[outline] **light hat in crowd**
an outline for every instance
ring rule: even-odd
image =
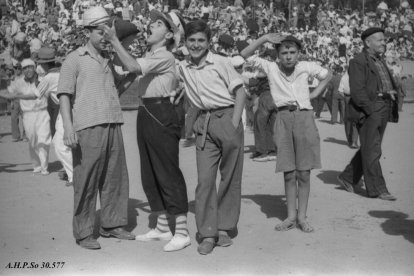
[[[104,8],[99,6],[95,6],[87,10],[83,15],[83,26],[86,27],[97,27],[97,26],[106,24],[110,19],[110,17]]]
[[[21,63],[21,67],[24,68],[30,66],[34,66],[34,67],[36,66],[34,61],[31,59],[23,59]]]
[[[48,47],[41,47],[38,52],[37,58],[37,63],[41,64],[42,63],[46,63],[56,61],[56,53],[55,49]]]

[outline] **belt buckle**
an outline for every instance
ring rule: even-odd
[[[290,105],[289,104],[288,109],[290,112],[295,111],[297,110],[297,106],[295,105]]]

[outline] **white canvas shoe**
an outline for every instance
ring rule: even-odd
[[[158,231],[155,230],[157,229],[151,229],[150,231],[145,234],[139,235],[137,235],[135,239],[141,241],[152,241],[167,240],[171,240],[173,236],[171,232],[170,231],[168,232],[162,233]]]
[[[171,241],[164,246],[164,251],[167,252],[177,251],[183,249],[191,244],[191,240],[189,236],[188,235],[184,237],[185,236],[179,235],[174,235],[174,237],[170,240]]]

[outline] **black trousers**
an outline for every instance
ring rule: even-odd
[[[375,111],[361,122],[357,124],[361,144],[360,148],[342,173],[341,176],[350,183],[357,184],[363,175],[368,196],[373,197],[388,192],[380,164],[380,158],[382,153],[381,148],[382,139],[387,125],[389,113],[389,103],[386,101],[377,101],[375,104]]]
[[[141,176],[143,188],[148,200],[150,207],[153,212],[164,211],[172,215],[182,214],[188,212],[188,202],[186,184],[182,173],[179,167],[179,142],[181,134],[181,130],[177,114],[174,107],[171,103],[165,102],[163,103],[145,104],[145,106],[140,106],[138,110],[137,125],[137,141],[140,154]]]
[[[254,133],[255,147],[255,151],[262,154],[266,154],[273,151],[276,151],[276,147],[273,141],[273,127],[276,117],[276,107],[274,103],[273,99],[269,91],[264,91],[259,95],[259,99],[258,108],[254,116]]]
[[[55,125],[56,123],[57,117],[59,113],[60,107],[58,104],[54,103],[50,96],[48,99],[48,104],[47,108],[50,118],[50,125],[51,133],[52,137],[53,137],[56,131]]]

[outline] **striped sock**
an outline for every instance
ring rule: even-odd
[[[175,228],[175,234],[177,235],[181,235],[185,237],[188,235],[187,222],[187,218],[186,214],[182,214],[180,215],[176,215],[175,220],[176,223]]]
[[[157,223],[156,227],[157,231],[161,232],[162,233],[168,232],[170,231],[167,218],[167,216],[165,213],[163,214],[158,215],[157,219]]]

